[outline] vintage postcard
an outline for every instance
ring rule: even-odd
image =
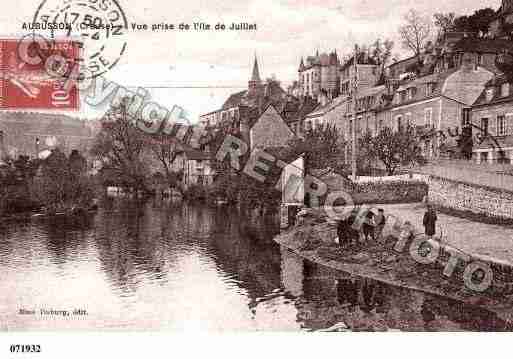
[[[390,1],[306,0],[139,1],[125,0],[25,0],[3,4],[0,24],[0,334],[47,332],[65,333],[90,332],[304,332],[392,332],[510,332],[513,328],[513,0]],[[9,340],[4,352],[14,357],[45,352],[42,342]]]

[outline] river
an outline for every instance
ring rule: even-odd
[[[306,331],[324,329],[343,323],[352,330],[444,331],[449,330],[512,330],[512,323],[483,308],[461,304],[452,300],[392,286],[329,269],[304,260],[273,242],[272,238],[279,229],[275,219],[249,220],[233,209],[163,202],[138,203],[120,200],[109,200],[90,220],[77,222],[61,219],[0,223],[0,331],[52,330],[121,330],[236,331]]]

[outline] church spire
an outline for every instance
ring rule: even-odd
[[[300,64],[299,66],[299,70],[300,72],[303,71],[305,66],[304,65],[304,61],[302,56],[301,58]]]
[[[251,81],[255,82],[259,82],[261,81],[259,73],[259,69],[257,60],[256,53],[255,55],[254,64],[252,74]]]
[[[255,56],[252,74],[251,78],[248,83],[248,95],[253,96],[260,94],[262,90],[262,83],[260,77],[258,63],[257,58],[255,53]]]

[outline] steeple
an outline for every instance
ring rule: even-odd
[[[250,81],[248,83],[248,95],[251,96],[255,96],[261,94],[262,87],[262,83],[260,77],[258,64],[256,54],[255,55],[255,56],[252,74]]]
[[[302,56],[301,58],[300,64],[299,66],[299,70],[300,72],[303,71],[305,66],[304,65],[304,61]]]
[[[260,78],[258,64],[256,55],[255,54],[254,64],[252,74],[251,81],[258,82],[262,81],[261,80]]]

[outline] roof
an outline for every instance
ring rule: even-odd
[[[326,105],[319,104],[313,111],[309,113],[306,117],[316,117],[321,116],[339,106],[345,102],[347,98],[346,96],[339,96],[331,101],[325,104]]]
[[[329,54],[325,52],[319,55],[318,51],[315,56],[307,56],[306,61],[306,66],[302,57],[300,63],[299,70],[300,72],[306,70],[315,66],[331,66],[339,64],[339,59],[335,49],[334,51],[330,52]]]
[[[242,100],[247,93],[247,89],[239,92],[230,95],[223,105],[221,109],[227,109],[231,108],[236,107],[241,104]]]
[[[386,86],[384,85],[378,85],[380,86],[375,86],[361,90],[357,92],[358,98],[362,98],[370,96],[374,96],[386,90]]]
[[[261,81],[259,71],[258,64],[256,56],[255,56],[253,69],[252,74],[251,81],[259,82]]]
[[[430,83],[434,83],[433,91],[427,96],[425,91],[419,90],[416,93],[413,99],[402,102],[400,104],[390,103],[383,108],[391,108],[403,106],[409,104],[415,103],[420,101],[438,97],[442,95],[443,86],[447,78],[457,70],[452,70],[441,73],[437,73],[425,76],[419,77],[413,80],[407,82],[401,85],[394,93],[394,97],[397,96],[398,92],[406,90],[407,88],[418,87],[425,84]]]
[[[513,101],[513,92],[510,88],[510,95],[503,97],[501,96],[499,91],[495,91],[494,95],[491,101],[487,101],[486,96],[486,89],[493,87],[497,87],[502,85],[502,84],[510,82],[504,73],[496,76],[487,83],[483,91],[476,101],[473,106],[482,106],[500,104],[500,103],[509,102]]]
[[[359,54],[358,52],[357,63],[359,65],[377,65],[376,61],[370,57],[369,57],[367,53],[361,52]],[[341,70],[343,70],[350,66],[354,64],[354,54],[352,57],[341,66]]]
[[[250,95],[247,90],[241,91],[230,95],[223,105],[221,110],[225,110],[243,105],[254,106],[261,105],[259,106],[265,107],[265,105],[271,103],[271,102],[275,104],[279,101],[283,101],[286,95],[286,91],[282,89],[280,83],[274,80],[269,80],[262,84],[262,90],[259,95]],[[263,100],[263,106],[262,103],[258,104],[258,100]]]
[[[318,106],[318,102],[312,98],[306,97],[303,102],[299,102],[294,103],[288,102],[285,106],[284,110],[282,111],[285,122],[288,123],[294,122],[300,120],[304,118]]]
[[[190,146],[185,144],[181,144],[182,147],[186,157],[189,160],[208,160],[213,159],[213,154],[209,152],[206,152],[198,150]]]
[[[396,61],[393,63],[389,65],[389,67],[393,67],[393,66],[401,64],[405,62],[410,62],[417,59],[417,55],[415,55],[401,60]]]

